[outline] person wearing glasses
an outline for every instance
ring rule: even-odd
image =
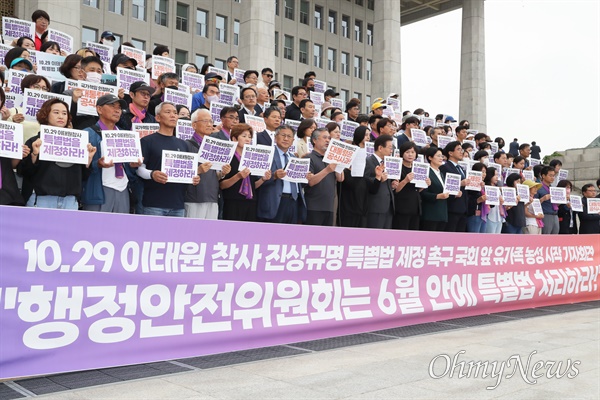
[[[578,212],[580,224],[579,231],[580,234],[600,234],[600,214],[588,214],[588,199],[596,197],[597,191],[593,184],[589,183],[590,184],[585,184],[582,188],[583,200],[582,198],[583,208],[583,212]]]
[[[10,116],[7,120],[10,122],[18,123],[23,125],[23,132],[24,136],[23,141],[25,142],[38,133],[40,129],[40,125],[37,120],[33,121],[25,120],[25,112],[24,107],[9,108]],[[21,82],[21,94],[25,94],[25,89],[29,89],[38,91],[49,92],[50,84],[46,77],[39,75],[35,75],[31,74],[26,76]]]
[[[290,182],[282,179],[286,176],[285,169],[293,155],[288,151],[292,144],[294,139],[294,133],[291,127],[287,125],[281,125],[276,128],[274,134],[275,153],[273,159],[271,169],[271,178],[265,181],[259,190],[257,216],[260,221],[289,224],[296,224],[302,217],[305,213],[305,206],[301,188],[298,183]],[[279,111],[275,109],[275,115]]]
[[[230,137],[232,128],[239,123],[239,119],[238,110],[234,107],[224,107],[220,113],[221,125],[221,129],[218,131],[213,133],[211,136],[215,138],[227,141],[231,140]]]
[[[120,119],[117,124],[119,129],[128,130],[132,130],[132,123],[155,123],[156,121],[153,115],[147,112],[147,108],[154,89],[148,85],[143,81],[137,81],[130,85],[129,95],[131,99],[131,103],[124,109]]]
[[[199,185],[188,185],[185,196],[184,208],[186,218],[192,218],[216,220],[218,216],[219,181],[231,171],[231,165],[227,164],[222,167],[220,171],[212,170],[212,162],[206,162],[199,165],[198,172],[201,177]],[[199,109],[194,112],[191,117],[192,125],[194,132],[192,138],[187,141],[192,151],[198,152],[205,137],[211,135],[213,128],[213,121],[210,112],[203,109]]]
[[[257,84],[257,88],[261,89],[259,88],[269,89],[269,86],[274,77],[272,69],[267,67],[268,68],[263,68],[261,71],[261,75],[262,81]]]
[[[255,89],[251,87],[246,87],[241,90],[240,95],[242,103],[242,107],[239,112],[239,118],[241,122],[245,122],[245,115],[258,116],[262,116],[263,112],[261,107],[257,103],[257,93]]]

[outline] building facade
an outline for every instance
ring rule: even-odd
[[[462,7],[463,0],[435,0],[424,2],[408,0],[24,0],[0,0],[12,4],[16,17],[27,20],[35,9],[45,9],[51,15],[51,27],[70,34],[83,45],[87,41],[98,41],[102,32],[108,30],[114,33],[118,44],[127,40],[150,54],[156,45],[167,45],[178,67],[187,62],[201,65],[208,62],[225,69],[225,60],[233,54],[239,58],[239,68],[259,70],[268,66],[274,70],[276,79],[288,90],[299,84],[307,71],[316,71],[317,79],[327,82],[328,86],[338,91],[343,101],[355,96],[363,101],[364,111],[376,97],[386,97],[393,92],[401,95],[400,26]],[[480,129],[485,128],[485,69],[483,47],[483,0],[468,0],[463,14],[460,113]]]

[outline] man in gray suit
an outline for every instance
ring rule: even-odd
[[[367,158],[364,176],[366,180],[368,193],[367,216],[367,228],[391,229],[394,212],[394,194],[392,189],[392,185],[384,168],[384,156],[392,156],[394,150],[393,141],[393,137],[389,135],[381,135],[375,140],[374,147],[374,154]]]
[[[221,126],[221,130],[220,130],[210,135],[212,137],[223,140],[230,141],[230,132],[232,127],[239,123],[239,118],[237,109],[234,107],[225,107],[220,111]]]

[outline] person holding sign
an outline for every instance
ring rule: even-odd
[[[339,215],[340,225],[344,227],[367,227],[367,202],[368,196],[366,184],[364,177],[364,169],[366,165],[366,156],[365,143],[369,141],[370,137],[369,127],[360,126],[355,129],[352,144],[356,146],[360,147],[351,170],[346,168],[344,171],[344,179],[342,183],[339,198]],[[362,164],[356,161],[360,156],[363,159]],[[354,171],[355,168],[360,171]]]
[[[168,176],[165,172],[161,171],[163,150],[183,152],[192,152],[186,142],[176,137],[175,132],[178,118],[175,103],[163,102],[156,106],[156,120],[159,124],[159,130],[156,132],[141,139],[141,145],[144,164],[137,171],[138,176],[144,179],[144,192],[142,202],[144,209],[144,214],[150,215],[184,217],[184,202],[187,185],[182,183],[168,183]],[[193,179],[193,184],[197,185],[201,180],[197,174]]]
[[[272,178],[264,182],[260,188],[259,193],[257,216],[261,221],[278,223],[295,224],[300,220],[304,219],[299,217],[305,215],[305,206],[301,188],[298,183],[288,181],[283,179],[286,175],[285,168],[293,156],[288,151],[293,142],[294,134],[293,129],[285,124],[276,128],[275,133],[275,153],[272,164],[271,171]]]
[[[422,204],[420,193],[423,189],[416,187],[412,181],[414,178],[414,173],[412,172],[413,164],[416,158],[418,150],[418,146],[413,142],[408,141],[402,144],[399,151],[402,162],[401,179],[395,187],[395,212],[392,224],[393,229],[404,230],[419,230]],[[431,185],[431,180],[427,178],[426,183]]]
[[[466,190],[468,199],[467,206],[467,232],[476,233],[485,233],[485,222],[482,218],[482,212],[483,206],[487,198],[483,190],[485,176],[486,174],[486,166],[482,163],[476,163],[471,167],[471,171],[480,172],[481,174],[481,179],[480,186],[477,190],[469,189]]]
[[[10,122],[19,123],[23,125],[24,142],[37,134],[40,129],[40,125],[37,121],[27,120],[25,116],[26,112],[25,107],[17,107],[9,109],[11,116],[7,119]],[[41,75],[29,74],[21,82],[21,93],[25,94],[25,89],[44,92],[48,92],[50,88],[50,84],[47,78]],[[28,118],[31,117],[35,118],[35,113],[38,109],[32,109],[34,112],[28,114]],[[43,100],[38,99],[39,102],[43,102]]]
[[[597,191],[593,184],[589,184],[585,184],[582,188],[583,200],[582,198],[583,211],[579,213],[580,226],[579,233],[582,234],[596,234],[600,233],[600,213],[590,213],[589,201],[597,201],[595,198]]]
[[[506,215],[506,211],[503,205],[503,199],[501,195],[499,199],[500,204],[498,205],[489,204],[487,203],[491,198],[490,194],[486,193],[487,201],[483,204],[482,217],[486,223],[485,225],[486,233],[501,233],[503,223]],[[488,167],[486,170],[486,175],[484,182],[486,186],[490,186],[497,187],[497,184],[499,177],[498,173],[495,167]]]
[[[305,196],[307,208],[307,225],[333,226],[334,218],[334,202],[336,187],[336,182],[343,182],[344,178],[343,174],[335,173],[336,163],[326,164],[323,159],[330,142],[330,136],[328,132],[325,128],[318,128],[312,134],[311,141],[313,145],[313,151],[306,156],[310,159],[310,173],[308,177],[308,184],[305,188]]]
[[[305,157],[309,153],[308,142],[311,140],[312,134],[317,128],[316,122],[312,119],[303,119],[300,123],[297,130],[297,139],[295,144],[296,152],[295,156],[301,158]]]
[[[463,159],[463,150],[459,141],[452,141],[445,146],[442,153],[447,157],[447,162],[439,168],[446,174],[450,173],[460,175],[461,179],[460,190],[457,195],[451,195],[447,201],[448,211],[448,221],[445,227],[445,232],[466,232],[467,224],[467,214],[468,202],[467,195],[463,196],[466,190],[466,185],[470,182],[466,178],[466,173],[457,163]]]
[[[168,88],[176,90],[178,89],[179,81],[179,77],[176,73],[168,72],[160,75],[157,81],[159,92],[153,95],[150,100],[148,106],[148,112],[151,114],[156,116],[157,111],[155,111],[156,106],[164,101],[164,97],[165,89]]]
[[[411,133],[411,129],[419,129],[420,124],[420,120],[416,117],[410,116],[405,119],[401,126],[401,134],[397,136],[397,147],[400,148],[402,144],[409,141],[413,141]]]
[[[278,108],[271,107],[266,110],[263,117],[266,127],[266,129],[262,131],[257,134],[257,143],[262,145],[271,146],[274,138],[276,129],[280,126],[282,121],[281,114]]]
[[[425,156],[430,165],[429,177],[431,184],[421,192],[422,204],[423,208],[421,220],[421,230],[430,231],[443,231],[448,220],[448,214],[447,201],[449,194],[444,192],[445,173],[439,169],[445,160],[441,150],[435,147],[430,147],[425,152]]]
[[[525,203],[521,202],[520,196],[517,196],[517,204],[513,206],[506,206],[507,212],[505,228],[507,233],[514,234],[521,234],[526,224],[525,207]],[[521,182],[520,174],[514,173],[507,176],[505,186],[511,188],[517,188],[517,184]]]
[[[17,183],[13,169],[17,167],[21,160],[17,159],[13,159],[6,157],[0,157],[0,205],[7,205],[24,206],[25,204]],[[3,89],[0,86],[0,109],[3,107],[6,99]],[[22,145],[22,158],[26,158],[29,154],[30,150],[28,146]]]
[[[545,165],[540,172],[542,186],[536,193],[535,198],[539,198],[544,215],[544,225],[542,229],[542,234],[559,234],[558,204],[551,204],[550,188],[555,178],[555,172],[554,168]]]
[[[539,200],[534,198],[538,191],[543,185],[530,180],[526,180],[522,183],[529,187],[530,196],[529,200],[525,205],[526,227],[522,230],[526,234],[541,234],[544,223],[543,220],[544,216]],[[539,207],[535,207],[534,200],[536,200]]]
[[[578,232],[576,213],[573,212],[570,201],[570,195],[572,190],[572,185],[571,181],[567,180],[561,180],[556,186],[561,188],[565,188],[567,196],[567,200],[569,200],[568,204],[559,204],[558,212],[557,215],[559,219],[559,234],[577,234]]]
[[[90,165],[97,149],[87,142],[88,159],[86,164],[78,164],[50,161],[43,161],[39,159],[42,142],[39,134],[27,140],[26,144],[30,150],[30,154],[21,162],[21,171],[25,179],[29,179],[33,186],[34,193],[28,198],[27,207],[33,207],[78,210],[78,198],[82,195],[82,181],[91,173]],[[60,99],[52,99],[45,102],[36,116],[40,125],[47,125],[52,127],[65,128],[70,124],[71,120],[67,104]]]
[[[221,126],[220,130],[211,134],[212,137],[223,140],[230,141],[230,134],[232,127],[239,123],[239,117],[237,109],[234,107],[224,107],[220,112]]]
[[[111,94],[107,94],[98,98],[96,107],[99,118],[98,122],[94,125],[85,129],[88,133],[90,143],[97,148],[91,167],[91,173],[84,185],[82,196],[83,209],[87,211],[94,211],[118,213],[129,213],[130,207],[128,185],[128,176],[132,176],[136,173],[130,168],[137,168],[141,163],[141,159],[136,163],[122,163],[106,162],[104,154],[101,154],[101,146],[105,138],[104,131],[111,131],[118,130],[116,124],[121,118],[122,109],[126,107],[126,102]]]
[[[240,161],[244,146],[252,143],[253,130],[250,126],[244,123],[239,123],[232,128],[231,133],[231,140],[237,143],[237,148],[231,163],[231,170],[223,179],[220,183],[224,201],[223,216],[223,220],[250,221],[257,221],[257,200],[255,191],[266,181],[272,178],[271,170],[268,170],[263,177],[259,178],[250,175],[250,169],[239,170]]]
[[[218,216],[219,181],[231,171],[231,165],[225,163],[219,172],[211,168],[213,163],[209,162],[204,162],[198,167],[198,171],[201,176],[200,182],[197,186],[189,185],[186,192],[184,205],[186,218],[192,218],[216,220]],[[194,112],[191,118],[194,135],[187,141],[190,145],[192,150],[198,152],[201,144],[205,137],[211,135],[213,127],[213,121],[210,112],[206,110],[200,109]]]
[[[395,210],[394,195],[392,188],[392,182],[388,179],[388,175],[384,167],[384,158],[392,155],[394,150],[393,137],[389,135],[381,135],[374,141],[374,152],[371,156],[367,157],[364,176],[366,181],[368,195],[367,210],[367,228],[391,229]],[[394,187],[398,186],[398,181],[394,181]]]

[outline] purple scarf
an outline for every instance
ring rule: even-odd
[[[129,108],[130,112],[135,116],[132,119],[132,123],[142,123],[146,115],[146,110],[140,110],[131,103],[130,105],[129,103]]]
[[[123,164],[121,163],[116,163],[114,164],[115,170],[115,177],[119,179],[125,178],[124,177],[124,171]],[[103,130],[109,130],[107,126],[99,120],[98,119],[98,124],[102,131]],[[118,130],[119,129],[115,126],[114,130]]]
[[[203,137],[202,137],[195,132],[192,137],[199,145],[201,145],[203,140]]]
[[[247,200],[251,200],[253,197],[251,183],[250,175],[249,175],[245,178],[243,178],[239,192],[239,194],[244,195]],[[237,160],[240,161],[241,157],[236,151],[234,154]]]

